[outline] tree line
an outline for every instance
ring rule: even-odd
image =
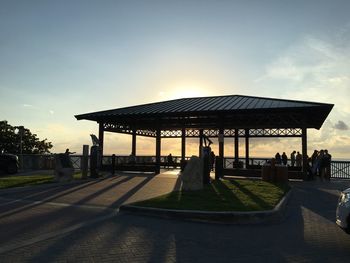
[[[0,151],[3,151],[7,153],[17,154],[21,154],[21,147],[23,154],[41,154],[50,153],[50,150],[53,146],[51,142],[47,141],[47,139],[41,140],[37,137],[37,134],[33,134],[30,130],[22,126],[13,126],[9,124],[5,119],[4,121],[0,121]],[[21,142],[21,137],[22,139],[22,145]]]

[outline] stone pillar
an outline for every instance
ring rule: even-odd
[[[88,175],[88,166],[89,150],[89,145],[83,145],[83,154],[81,163],[82,169],[82,179],[86,179]]]

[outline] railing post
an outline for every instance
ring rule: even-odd
[[[113,176],[115,173],[115,164],[116,158],[115,154],[112,154],[112,163],[111,161],[112,165],[112,170],[111,168],[112,171],[111,172]]]

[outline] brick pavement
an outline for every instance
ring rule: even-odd
[[[82,227],[53,236],[45,240],[35,242],[0,254],[0,262],[347,262],[350,257],[350,237],[335,225],[335,208],[338,196],[339,190],[349,186],[349,182],[339,181],[329,182],[294,182],[294,193],[289,205],[286,219],[278,224],[252,225],[221,225],[187,222],[138,216],[124,213],[96,222],[92,222]],[[176,180],[167,176],[151,179],[144,183],[145,179],[135,178],[121,182],[125,178],[121,175],[120,183],[109,189],[114,180],[107,180],[97,187],[97,191],[107,188],[107,192],[116,193],[122,200],[118,202],[108,199],[106,194],[107,207],[116,207],[123,201],[127,202],[131,200],[141,198],[138,194],[143,191],[150,196],[161,186],[167,185],[168,189],[174,187]],[[74,195],[65,188],[61,191],[55,190],[54,194],[62,195],[62,191],[67,191],[69,197],[58,196],[54,201],[71,201],[75,203],[82,198],[87,188],[77,190],[79,198],[73,201]],[[20,218],[16,218],[17,214],[11,214],[7,217],[1,219],[1,214],[10,212],[19,207],[11,206],[7,212],[1,209],[0,220],[1,228],[6,227],[1,220],[13,220],[13,224]],[[102,199],[97,197],[96,192],[91,192],[91,198],[84,198],[84,204],[95,205],[100,205]],[[40,214],[51,213],[50,209],[55,210],[54,205],[45,205],[50,207],[42,207],[43,211],[38,211],[36,220],[40,220]],[[122,185],[134,180],[131,186],[131,196],[119,189]],[[62,214],[63,218],[68,217],[70,221],[78,215],[73,212]],[[101,218],[101,214],[97,213],[90,218]],[[82,210],[86,209],[78,206],[73,209]],[[93,213],[90,209],[86,208],[87,213]],[[21,213],[27,213],[24,209]],[[24,228],[23,234],[27,233]],[[51,229],[46,231],[55,231]]]

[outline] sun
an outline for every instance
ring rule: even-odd
[[[166,87],[165,88],[159,91],[158,94],[159,99],[164,100],[169,100],[185,98],[204,97],[208,96],[213,95],[210,91],[211,91],[211,89],[205,85],[196,83],[189,83],[185,84],[181,83],[173,83],[169,85],[164,86]]]
[[[200,86],[194,85],[177,85],[173,88],[171,89],[170,96],[175,99],[180,98],[185,98],[200,97],[207,96],[208,94],[207,90],[204,88]]]

